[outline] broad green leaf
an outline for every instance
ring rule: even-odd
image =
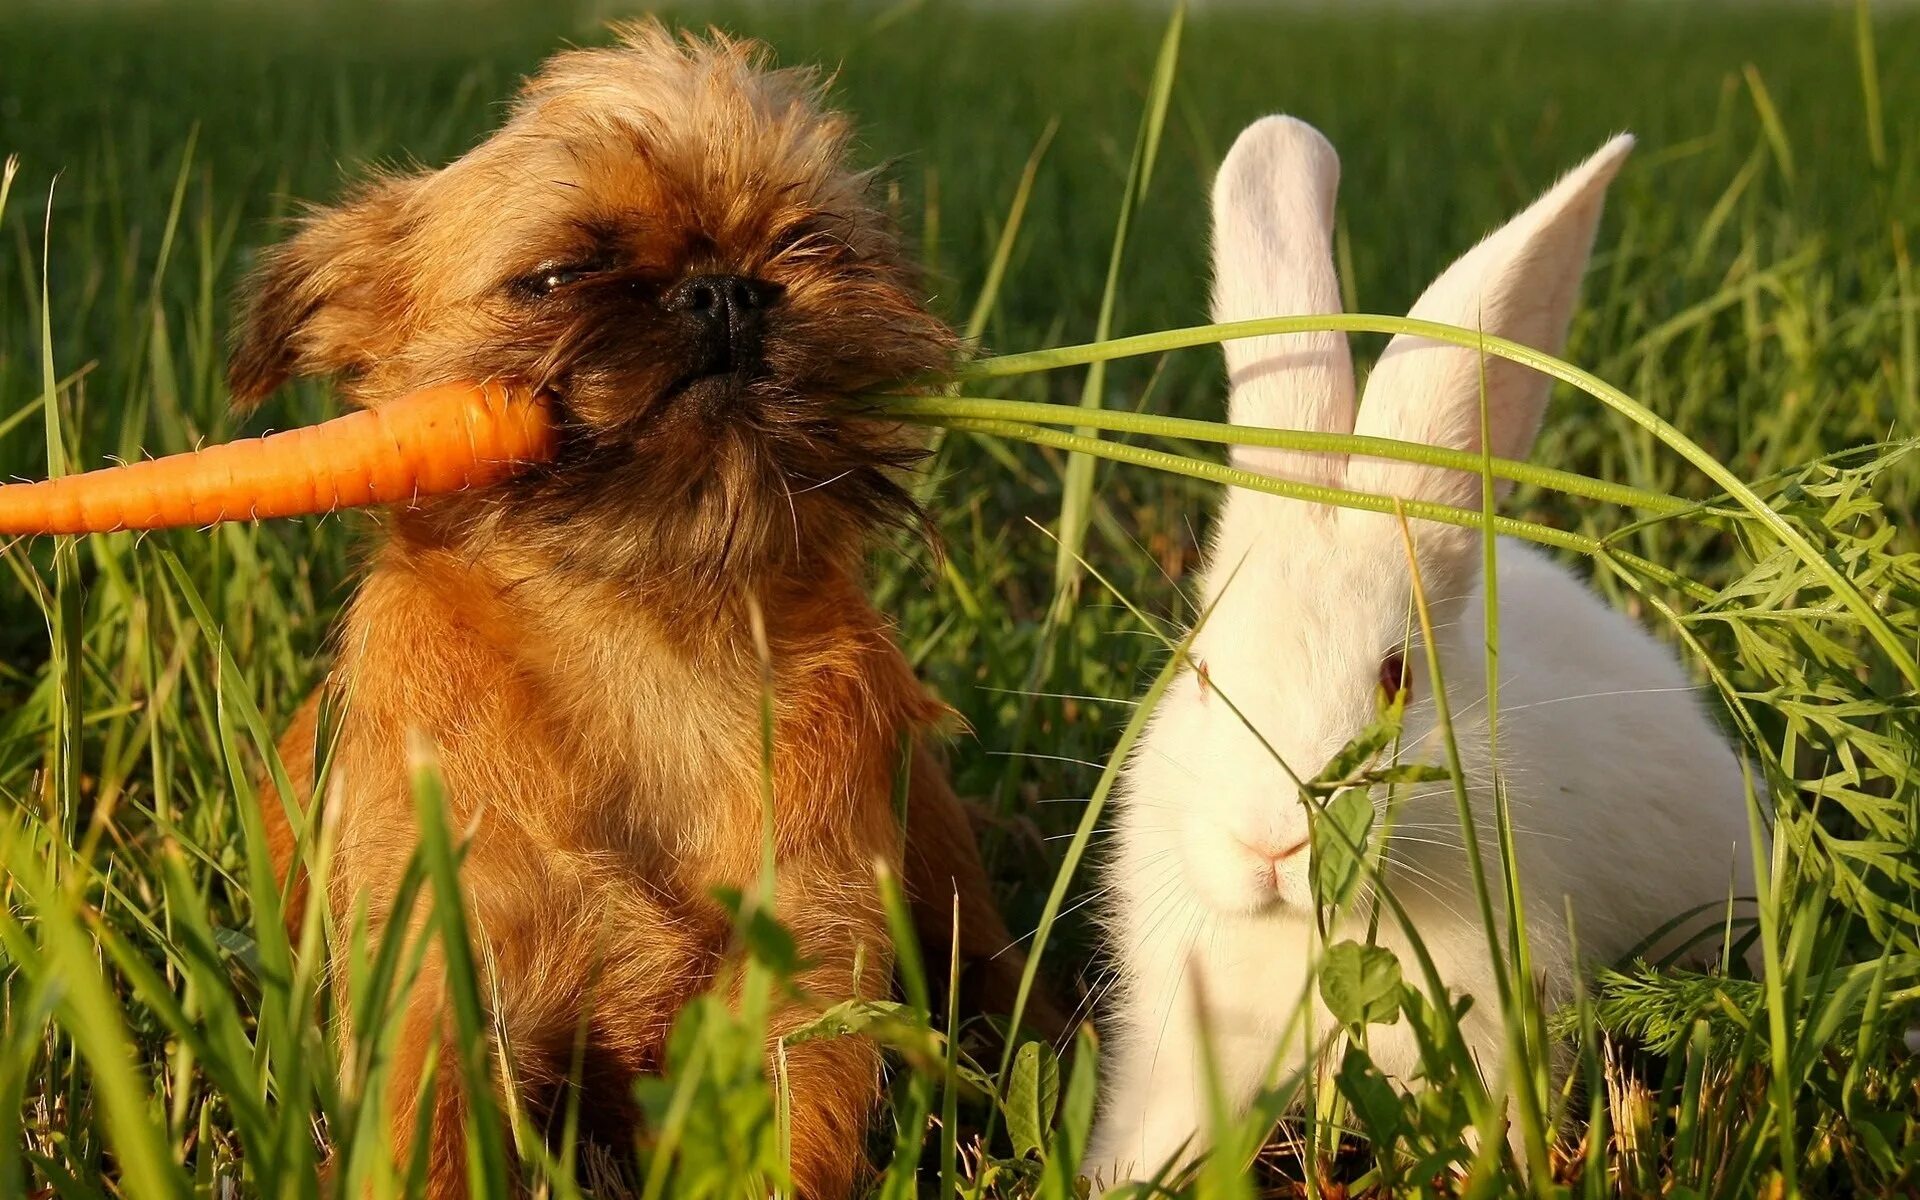
[[[1059,1066],[1051,1048],[1038,1041],[1027,1041],[1017,1050],[1004,1104],[1009,1135],[1018,1156],[1038,1155],[1046,1146],[1056,1107],[1059,1087]]]
[[[1377,1158],[1391,1158],[1394,1145],[1402,1130],[1403,1108],[1401,1098],[1363,1050],[1350,1046],[1346,1052],[1336,1079],[1336,1085],[1362,1123],[1363,1131],[1373,1145]]]
[[[1391,951],[1376,945],[1364,945],[1347,939],[1329,946],[1322,959],[1319,976],[1320,994],[1330,1013],[1342,1023],[1351,1026],[1394,1023],[1400,1013],[1399,996],[1402,979],[1400,964]]]
[[[1356,787],[1341,791],[1313,820],[1310,831],[1311,843],[1310,878],[1315,902],[1323,907],[1340,907],[1347,902],[1362,873],[1363,862],[1374,817],[1372,801],[1367,789]]]

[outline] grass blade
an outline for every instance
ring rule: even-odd
[[[1305,317],[1282,317],[1195,327],[984,360],[963,370],[962,378],[993,378],[1076,365],[1097,360],[1158,353],[1235,338],[1322,330],[1406,334],[1478,349],[1527,366],[1581,389],[1656,437],[1721,488],[1833,592],[1886,654],[1890,663],[1911,686],[1920,687],[1920,664],[1913,650],[1870,600],[1798,531],[1732,471],[1676,427],[1618,389],[1590,373],[1537,350],[1509,340],[1423,320],[1352,314],[1330,314]]]
[[[512,1193],[504,1133],[505,1123],[497,1112],[490,1049],[492,1039],[451,836],[446,823],[446,796],[432,750],[417,733],[411,740],[412,781],[423,865],[432,890],[432,906],[458,1051],[453,1068],[459,1071],[466,1104],[469,1183],[476,1195],[505,1200]]]

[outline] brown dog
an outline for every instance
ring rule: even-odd
[[[944,963],[953,893],[961,896],[962,954],[986,1003],[1007,1002],[1017,971],[961,810],[926,750],[912,750],[906,862],[891,796],[904,751],[938,715],[861,592],[861,564],[877,530],[914,518],[895,473],[914,451],[897,428],[849,414],[844,397],[947,364],[957,344],[925,310],[889,227],[843,159],[848,124],[822,107],[810,73],[765,70],[760,51],[719,38],[677,40],[652,24],[625,29],[616,48],[561,53],[528,83],[504,128],[444,170],[377,179],[343,204],[315,214],[263,263],[229,376],[238,403],[255,404],[292,374],[331,373],[365,406],[448,380],[505,379],[551,390],[563,424],[559,460],[508,483],[393,514],[388,538],[345,618],[333,686],[348,698],[326,798],[337,839],[326,900],[337,923],[365,904],[380,925],[416,840],[405,744],[418,729],[438,748],[456,830],[471,833],[462,871],[515,1090],[551,1110],[585,1030],[585,1114],[601,1129],[632,1135],[631,1080],[659,1065],[665,1031],[683,1002],[711,978],[729,933],[711,888],[752,886],[761,859],[761,661],[750,625],[761,612],[771,661],[778,914],[799,938],[807,991],[829,1000],[883,992],[892,951],[874,883],[876,862],[904,868],[933,964]],[[788,1049],[794,1177],[802,1196],[839,1197],[855,1185],[880,1074],[874,1046],[846,1037]],[[434,1195],[464,1192],[463,1109],[442,982],[431,960],[411,998],[390,1087],[394,1144],[408,1154],[426,1061],[438,1049],[429,1156]],[[301,787],[312,780],[317,693],[287,732],[282,749]],[[293,870],[294,833],[274,801],[266,805],[282,871]],[[775,1015],[775,1037],[810,1017],[796,1008]]]

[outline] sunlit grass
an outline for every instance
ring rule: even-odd
[[[1204,9],[1169,29],[1164,13],[1072,6],[1035,13],[911,4],[740,8],[724,23],[840,69],[836,86],[899,187],[892,200],[929,259],[938,304],[986,346],[950,395],[885,400],[900,417],[947,430],[925,488],[945,549],[901,545],[876,558],[876,591],[916,666],[971,727],[953,754],[960,787],[996,810],[986,843],[1040,981],[1071,1001],[1103,992],[1086,902],[1116,768],[1199,619],[1182,591],[1220,484],[1309,494],[1224,465],[1226,441],[1407,456],[1516,482],[1492,528],[1557,548],[1679,649],[1718,698],[1777,810],[1759,907],[1721,974],[1627,961],[1601,973],[1567,1011],[1511,1013],[1522,1059],[1544,1029],[1573,1042],[1574,1088],[1538,1097],[1551,1154],[1521,1166],[1426,985],[1390,998],[1435,1031],[1444,1071],[1404,1098],[1352,1055],[1302,1074],[1303,1029],[1254,1117],[1213,1132],[1227,1152],[1182,1186],[1207,1197],[1246,1194],[1244,1160],[1285,1113],[1273,1171],[1322,1196],[1339,1187],[1712,1196],[1910,1192],[1920,1180],[1920,1071],[1901,1040],[1920,1015],[1920,733],[1915,694],[1920,598],[1920,301],[1910,251],[1920,152],[1920,20],[1901,12],[1636,8],[1349,15]],[[275,771],[271,737],[324,669],[324,638],[351,581],[357,519],[9,545],[0,577],[0,964],[0,1195],[401,1195],[411,1168],[392,1164],[378,1102],[397,1012],[430,941],[284,927],[255,804],[297,802]],[[23,161],[0,177],[0,471],[36,475],[230,435],[220,371],[231,286],[277,218],[369,160],[448,157],[494,121],[514,74],[607,14],[507,4],[474,16],[190,9],[168,19],[121,11],[0,13],[0,151]],[[1339,260],[1351,311],[1397,312],[1427,277],[1609,131],[1631,126],[1644,143],[1616,187],[1566,364],[1488,341],[1566,382],[1532,464],[1302,434],[1222,429],[1217,354],[1204,314],[1204,185],[1240,123],[1283,107],[1326,127],[1346,159]],[[927,1011],[938,964],[904,953],[899,1002],[833,1011],[809,1035],[862,1029],[892,1047],[891,1097],[872,1138],[879,1194],[1068,1195],[1094,1107],[1098,1047],[1000,1046],[963,1014]],[[507,1132],[551,1195],[702,1195],[780,1177],[778,1065],[764,1061],[755,1013],[698,1004],[675,1035],[669,1079],[642,1095],[654,1131],[644,1156],[549,1157],[523,1121]],[[457,859],[426,757],[417,788],[427,837],[398,909],[426,906],[457,967],[456,1014],[480,1051],[484,977],[460,935]],[[745,904],[740,966],[775,986],[785,963]],[[1361,315],[1310,324],[1352,330],[1363,362],[1402,321]],[[480,1138],[477,1194],[505,1194],[504,1145]],[[303,388],[278,407],[280,426],[329,412],[325,389]],[[349,983],[352,1037],[331,1038],[334,974]],[[1315,853],[1367,858],[1331,821]],[[1479,525],[1487,513],[1407,509],[1407,516]],[[1382,507],[1379,497],[1314,492],[1324,502]]]

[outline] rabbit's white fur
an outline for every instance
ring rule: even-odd
[[[1120,975],[1107,1038],[1106,1094],[1088,1156],[1088,1171],[1107,1185],[1198,1153],[1209,1121],[1198,1023],[1205,1020],[1226,1101],[1241,1111],[1265,1079],[1298,1068],[1331,1027],[1314,988],[1306,809],[1276,756],[1305,780],[1375,718],[1382,659],[1407,643],[1412,575],[1396,518],[1233,490],[1218,519],[1202,591],[1210,610],[1192,646],[1205,671],[1183,670],[1164,698],[1124,778],[1107,916]],[[1474,531],[1415,521],[1411,527],[1485,859],[1498,879],[1491,782],[1497,770],[1509,795],[1535,972],[1548,1005],[1567,999],[1574,969],[1564,915],[1570,902],[1583,956],[1619,957],[1672,916],[1751,890],[1745,781],[1740,764],[1672,653],[1527,544],[1498,542],[1499,678],[1496,743],[1488,747],[1482,543]],[[1226,342],[1233,422],[1369,434],[1478,450],[1483,361],[1474,351],[1405,336],[1394,339],[1372,373],[1357,419],[1345,336],[1317,333]],[[1338,158],[1316,130],[1292,118],[1268,117],[1245,131],[1215,182],[1215,319],[1335,312],[1341,307],[1331,250]],[[1413,315],[1511,338],[1552,353],[1561,349],[1608,185],[1633,143],[1621,135],[1455,264],[1415,304]],[[1477,997],[1464,1029],[1484,1073],[1497,1076],[1504,1054],[1497,995],[1449,783],[1413,787],[1397,807],[1388,878],[1451,989]],[[1390,461],[1237,448],[1235,464],[1284,477],[1479,508],[1480,476]],[[1483,377],[1494,454],[1526,456],[1549,391],[1546,377],[1489,355]],[[1444,764],[1423,648],[1405,648],[1413,689],[1401,754]],[[1373,1059],[1401,1080],[1418,1066],[1405,1020],[1370,1032]],[[1381,940],[1418,980],[1406,939],[1390,914],[1382,914]],[[1312,997],[1307,1036],[1279,1045],[1302,1000]],[[1357,916],[1333,936],[1365,936]]]

